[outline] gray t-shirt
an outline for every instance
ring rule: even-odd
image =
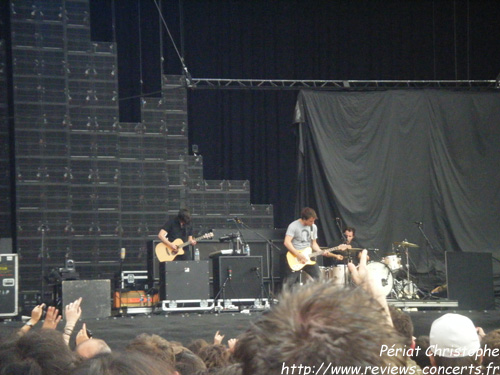
[[[292,236],[292,243],[296,250],[300,250],[311,246],[311,241],[316,240],[317,238],[317,227],[314,223],[312,226],[304,226],[300,220],[298,219],[292,222],[288,227],[286,233],[287,236]]]

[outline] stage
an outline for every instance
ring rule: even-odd
[[[224,344],[228,339],[236,337],[247,329],[251,323],[259,318],[265,312],[222,312],[218,313],[206,312],[202,313],[196,312],[184,312],[166,313],[160,310],[150,314],[138,314],[97,319],[86,319],[85,322],[95,338],[101,338],[108,342],[111,348],[117,350],[123,349],[126,344],[137,335],[142,333],[157,334],[171,341],[178,341],[186,345],[193,339],[200,338],[211,341],[217,329],[225,336]],[[495,310],[483,311],[470,311],[454,310],[445,308],[438,311],[412,311],[408,312],[412,318],[415,329],[414,336],[428,335],[432,321],[449,311],[469,316],[476,326],[480,326],[487,332],[500,327],[500,312]],[[0,329],[2,337],[11,333],[22,326],[21,321],[5,321],[0,324]],[[74,336],[82,324],[78,323],[71,341],[73,344]],[[59,330],[63,329],[63,323],[60,323]]]

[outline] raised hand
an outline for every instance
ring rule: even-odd
[[[43,329],[55,329],[62,318],[62,315],[59,315],[59,310],[57,309],[53,306],[49,306],[47,309],[46,317],[42,326]]]
[[[222,342],[224,338],[225,335],[220,335],[219,331],[217,331],[214,336],[214,345],[218,345],[222,344]]]

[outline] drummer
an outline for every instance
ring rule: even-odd
[[[349,254],[345,250],[358,247],[356,241],[353,241],[355,232],[356,234],[356,229],[352,227],[347,227],[344,231],[344,242],[337,246],[337,250],[329,253],[322,254],[326,257],[331,258],[336,258],[332,260],[334,265],[347,264],[349,258]],[[357,257],[362,252],[360,251],[355,254]],[[355,258],[358,259],[357,264],[359,260],[359,258]]]
[[[354,249],[356,248],[361,249],[359,245],[355,240],[355,235],[356,229],[353,227],[346,227],[344,230],[344,243],[340,245],[339,244],[339,249],[342,245],[343,249],[341,250]],[[354,253],[349,253],[350,257],[346,255],[344,258],[348,258],[349,261],[349,259],[354,263],[358,265],[362,249]],[[367,260],[369,260],[369,257],[367,257]]]

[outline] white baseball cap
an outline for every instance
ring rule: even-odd
[[[468,317],[459,314],[449,313],[437,319],[432,324],[429,337],[430,343],[429,350],[433,355],[450,358],[470,356],[475,355],[480,348],[480,341],[475,327],[473,323]]]

